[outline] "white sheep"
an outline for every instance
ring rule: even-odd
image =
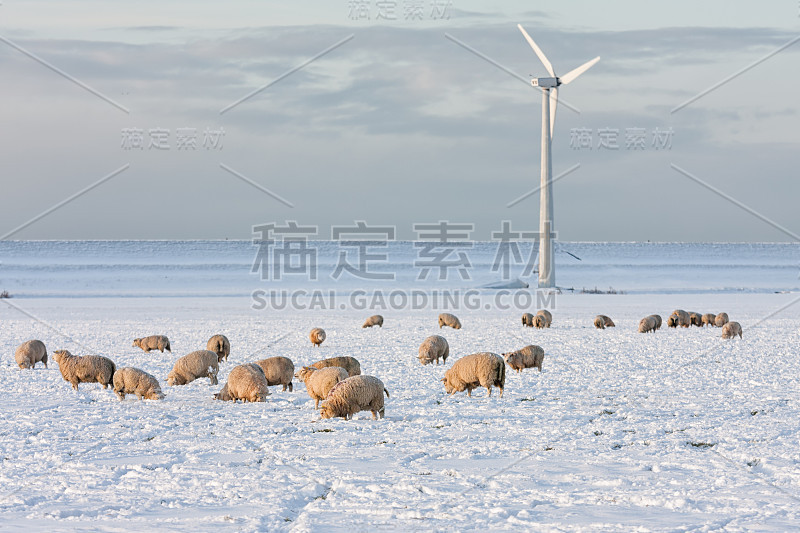
[[[662,324],[662,318],[659,314],[654,314],[649,316],[655,320],[655,330],[659,330],[661,328]]]
[[[701,313],[693,312],[689,312],[689,314],[690,324],[694,326],[701,327],[703,326],[702,318],[702,314]]]
[[[290,358],[280,356],[276,356],[257,361],[255,364],[260,366],[265,375],[268,385],[272,386],[283,385],[283,391],[289,390],[291,393],[293,390],[292,378],[294,373],[294,365]]]
[[[608,316],[604,315],[597,315],[593,322],[594,326],[598,329],[604,329],[607,327],[615,327],[614,322]]]
[[[461,329],[462,327],[460,320],[454,315],[449,313],[441,313],[438,317],[438,324],[441,330],[444,325],[450,327],[454,329]]]
[[[81,356],[74,356],[66,350],[59,350],[54,352],[53,359],[58,363],[60,371],[64,380],[70,382],[75,390],[78,390],[79,383],[91,383],[96,382],[101,384],[104,389],[113,384],[113,376],[116,370],[116,366],[113,361],[105,357],[93,355]]]
[[[207,350],[216,353],[218,358],[218,362],[227,361],[231,348],[229,340],[225,335],[217,334],[210,338],[207,343]]]
[[[742,339],[742,330],[741,326],[738,322],[734,321],[729,321],[722,326],[722,338],[725,339],[734,338],[738,335]]]
[[[667,323],[668,327],[673,328],[677,328],[678,326],[678,321],[677,316],[671,314],[669,318],[668,316]]]
[[[176,361],[171,372],[168,375],[167,383],[171,386],[187,384],[199,378],[208,377],[211,385],[216,385],[218,382],[217,376],[219,369],[218,355],[210,350],[198,350],[180,358]]]
[[[23,343],[15,350],[15,360],[21,370],[27,368],[34,369],[36,363],[41,361],[46,369],[48,358],[46,348],[42,341],[33,339]]]
[[[729,322],[729,319],[728,314],[723,312],[716,315],[714,323],[716,327],[723,327],[725,324]]]
[[[311,366],[317,369],[322,369],[328,367],[340,367],[346,369],[348,376],[361,375],[361,370],[359,360],[349,356],[340,356],[321,360],[314,363]]]
[[[651,315],[640,320],[638,330],[640,333],[655,332],[656,326],[656,320]]]
[[[332,388],[338,383],[348,378],[348,373],[344,368],[333,366],[326,367],[319,369],[313,367],[302,367],[294,376],[304,381],[308,395],[315,400],[315,409],[318,409],[319,401],[325,399]]]
[[[543,317],[544,321],[544,323],[543,327],[548,328],[550,328],[552,323],[552,314],[548,311],[544,309],[537,311],[537,316],[539,316]]]
[[[526,312],[522,316],[522,325],[528,327],[533,327],[534,315]]]
[[[446,371],[442,381],[448,394],[467,390],[468,396],[471,397],[471,391],[478,387],[486,387],[490,397],[492,386],[497,386],[500,390],[500,395],[502,399],[505,377],[505,361],[497,354],[489,352],[483,352],[465,356],[458,360],[451,368]]]
[[[426,338],[419,347],[418,352],[418,359],[423,366],[433,362],[435,360],[437,365],[439,365],[440,356],[445,364],[449,354],[449,345],[447,341],[444,337],[438,335],[434,335]]]
[[[361,411],[372,411],[373,419],[384,418],[385,413],[383,393],[389,398],[389,393],[381,380],[373,376],[360,375],[348,378],[336,384],[328,393],[320,411],[321,417],[325,419],[337,417],[341,417],[346,420],[351,419],[353,415]]]
[[[124,367],[115,372],[113,378],[113,389],[121,402],[125,399],[126,394],[135,394],[139,399],[160,400],[165,397],[158,381],[154,376],[140,369],[132,367]]]
[[[313,345],[319,347],[326,338],[326,332],[321,328],[313,328],[310,333],[309,337]]]
[[[689,328],[691,325],[691,321],[689,313],[683,310],[674,310],[671,316],[675,317],[676,325],[685,328]]]
[[[711,313],[705,313],[707,314],[703,314],[701,318],[703,326],[710,325],[710,326],[714,326],[715,325],[715,321],[716,315]]]
[[[261,367],[257,364],[253,363],[238,365],[232,369],[225,384],[220,392],[214,395],[215,399],[226,401],[261,402],[265,401],[266,396],[270,395],[265,374]]]
[[[369,317],[362,326],[362,328],[370,328],[377,325],[382,328],[383,323],[384,319],[382,315],[374,315]]]
[[[154,335],[146,337],[134,339],[133,346],[141,348],[146,353],[157,349],[162,353],[166,350],[171,353],[170,341],[167,336],[161,335]]]
[[[528,345],[518,350],[501,354],[507,365],[518,373],[527,368],[536,368],[541,372],[545,354],[542,347],[535,345]]]

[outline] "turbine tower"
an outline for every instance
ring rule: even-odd
[[[551,64],[542,51],[519,23],[518,27],[544,66],[550,77],[531,79],[532,86],[541,88],[543,97],[542,104],[541,183],[540,187],[539,256],[539,275],[538,284],[539,288],[555,288],[555,268],[552,245],[553,227],[553,204],[551,148],[553,131],[558,100],[558,87],[570,83],[600,60],[599,56],[576,68],[562,77],[557,77]]]

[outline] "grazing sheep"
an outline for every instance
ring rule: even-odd
[[[716,315],[714,323],[716,327],[723,327],[725,324],[729,322],[729,319],[728,314],[723,312]]]
[[[702,318],[702,314],[695,312],[689,312],[690,325],[700,327],[704,326],[703,325]]]
[[[282,385],[285,392],[288,389],[291,393],[293,390],[292,378],[294,373],[294,365],[290,358],[280,356],[277,356],[260,360],[255,363],[263,370],[268,386]]]
[[[116,370],[116,366],[113,361],[105,357],[93,355],[81,356],[74,356],[66,350],[59,350],[54,352],[53,359],[58,363],[60,371],[64,380],[72,384],[73,389],[78,390],[79,383],[89,383],[96,382],[102,384],[104,389],[113,384],[113,376]]]
[[[221,334],[218,334],[211,337],[207,343],[207,350],[216,353],[218,358],[218,362],[227,361],[230,351],[230,343],[227,337]]]
[[[313,367],[302,367],[294,376],[304,381],[308,395],[315,400],[315,409],[318,409],[319,401],[325,399],[332,388],[338,383],[348,378],[348,372],[343,368],[334,366],[330,366],[319,369]]]
[[[640,320],[638,330],[640,333],[655,332],[656,328],[656,321],[653,316],[649,316]]]
[[[266,396],[270,395],[265,374],[262,369],[258,364],[250,363],[235,366],[229,374],[228,380],[220,392],[214,395],[214,399],[226,401],[264,402]]]
[[[524,313],[522,316],[522,325],[528,327],[533,327],[534,315],[530,313]]]
[[[521,349],[512,352],[501,354],[507,365],[518,372],[527,368],[537,368],[541,373],[542,369],[543,360],[545,353],[541,347],[534,345],[528,345]]]
[[[690,316],[686,311],[680,310],[674,310],[672,316],[675,317],[677,325],[678,326],[686,328],[689,328],[691,324]]]
[[[444,337],[438,335],[434,335],[426,338],[419,347],[418,354],[418,359],[423,366],[433,362],[435,360],[437,365],[439,365],[440,356],[445,364],[449,354],[449,345],[447,341]]]
[[[313,345],[319,347],[326,338],[326,332],[321,328],[313,328],[310,333],[310,339]]]
[[[187,384],[199,378],[208,377],[212,386],[218,383],[217,375],[219,370],[219,363],[217,354],[209,350],[198,350],[180,358],[176,361],[171,372],[169,373],[167,382],[170,386]]]
[[[162,391],[158,381],[154,376],[140,369],[132,367],[124,367],[115,372],[113,378],[113,389],[120,401],[124,400],[127,394],[135,394],[139,399],[160,400],[165,397]]]
[[[668,327],[673,328],[677,328],[678,324],[678,321],[676,316],[674,315],[670,315],[672,316],[668,317],[667,322]]]
[[[133,346],[141,348],[146,353],[157,349],[162,353],[166,350],[171,353],[170,341],[167,336],[161,335],[154,335],[146,337],[134,339]]]
[[[41,361],[47,369],[48,358],[46,348],[43,342],[38,340],[30,340],[21,344],[15,351],[15,359],[20,369],[35,368],[35,364]]]
[[[614,322],[608,316],[604,315],[597,315],[594,321],[594,326],[598,329],[604,329],[607,327],[615,327]]]
[[[537,311],[537,316],[542,316],[544,319],[544,327],[549,328],[551,327],[552,321],[552,315],[549,311],[542,309],[544,310],[541,310]]]
[[[654,315],[648,315],[654,319],[656,323],[655,328],[655,330],[659,330],[662,325],[662,318],[661,316],[657,314],[652,314]]]
[[[383,323],[384,319],[382,315],[374,315],[369,317],[362,326],[362,328],[370,328],[376,325],[382,328]]]
[[[715,325],[715,321],[716,315],[709,313],[707,313],[701,316],[703,326],[710,325],[710,326],[714,326]]]
[[[454,329],[461,329],[462,326],[459,320],[455,315],[448,313],[441,313],[438,317],[438,324],[440,329],[444,326],[450,327]]]
[[[360,362],[353,357],[345,356],[324,359],[314,363],[311,366],[318,369],[329,367],[338,367],[343,368],[347,371],[349,376],[360,375],[361,373]]]
[[[489,352],[483,352],[461,357],[451,368],[446,371],[442,381],[448,394],[452,394],[466,390],[471,398],[471,391],[479,386],[486,387],[490,397],[492,386],[497,386],[500,390],[500,395],[502,399],[505,379],[505,361],[497,354]]]
[[[325,419],[337,417],[341,417],[346,420],[351,419],[355,413],[367,410],[372,412],[373,419],[384,418],[385,411],[383,394],[389,397],[388,391],[381,380],[373,376],[360,375],[348,378],[336,384],[328,393],[320,411],[321,417]]]
[[[733,338],[737,335],[742,339],[742,330],[741,326],[738,322],[734,321],[730,321],[722,326],[722,338],[725,339]]]

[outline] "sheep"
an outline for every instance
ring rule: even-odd
[[[346,420],[351,419],[355,413],[367,410],[372,412],[373,420],[377,420],[379,416],[384,419],[385,412],[383,395],[389,398],[389,393],[381,380],[373,376],[361,375],[348,378],[336,384],[329,392],[322,406],[320,413],[323,419],[341,417]]]
[[[672,316],[668,317],[667,322],[668,327],[673,328],[677,328],[678,324],[677,316],[671,315]]]
[[[686,328],[689,328],[691,324],[690,315],[686,311],[680,310],[675,310],[672,314],[675,318],[677,325],[678,326]]]
[[[134,339],[133,343],[133,347],[139,347],[146,353],[157,349],[162,353],[166,350],[171,353],[171,349],[170,342],[167,336],[161,335],[154,335],[146,337]]]
[[[483,352],[465,356],[458,360],[451,368],[446,371],[443,380],[446,392],[450,395],[467,390],[468,396],[471,397],[471,391],[479,386],[487,388],[489,398],[491,394],[491,389],[493,385],[500,389],[500,395],[502,399],[505,379],[505,361],[497,354],[489,352]]]
[[[445,364],[449,354],[449,345],[447,341],[444,337],[438,335],[434,335],[426,338],[419,347],[418,354],[418,359],[422,365],[426,365],[430,363],[435,359],[437,365],[439,365],[440,356]]]
[[[598,329],[604,329],[607,327],[615,327],[614,322],[608,316],[604,315],[597,315],[594,321],[594,326]]]
[[[549,328],[551,327],[552,321],[552,314],[548,311],[543,309],[538,311],[537,312],[537,316],[542,316],[544,319],[544,327]]]
[[[35,339],[23,343],[15,350],[15,360],[21,370],[27,368],[34,369],[36,363],[41,361],[46,369],[48,358],[46,348],[43,342]]]
[[[339,382],[349,378],[348,373],[344,368],[334,366],[330,366],[319,369],[313,367],[302,367],[294,376],[304,381],[308,395],[315,400],[315,409],[318,409],[319,401],[325,399],[332,388]]]
[[[313,345],[319,347],[326,338],[326,332],[321,328],[313,328],[310,333],[310,339]]]
[[[116,366],[113,361],[105,357],[95,355],[79,356],[74,356],[66,350],[59,350],[54,352],[53,359],[58,363],[60,371],[64,380],[70,382],[74,390],[78,390],[79,383],[89,383],[96,382],[101,384],[104,389],[113,384],[113,376],[116,370]]]
[[[289,393],[293,391],[292,379],[294,372],[294,365],[290,358],[280,356],[276,356],[269,358],[260,360],[255,363],[263,370],[267,381],[267,385],[271,386],[282,385],[285,392],[288,386]]]
[[[125,367],[116,371],[113,376],[113,389],[120,401],[124,401],[126,394],[135,394],[139,399],[160,400],[165,397],[162,391],[158,381],[154,376],[140,369],[132,367]]]
[[[541,373],[543,360],[545,353],[541,347],[534,345],[528,345],[521,349],[511,352],[501,354],[507,365],[518,372],[527,368],[537,368]]]
[[[738,322],[734,321],[730,321],[722,326],[722,338],[725,339],[733,338],[737,335],[742,339],[742,330],[741,326]]]
[[[729,322],[729,319],[728,314],[723,312],[716,315],[714,323],[716,327],[723,327],[725,324]]]
[[[438,317],[438,324],[440,329],[444,326],[450,327],[454,329],[461,329],[462,327],[461,323],[458,318],[454,315],[449,313],[441,313]]]
[[[533,327],[534,316],[530,313],[524,313],[522,316],[522,325],[528,327]]]
[[[361,370],[359,361],[352,357],[346,356],[342,356],[338,357],[324,359],[316,362],[309,366],[319,369],[330,367],[339,367],[343,368],[348,372],[348,376],[361,375]]]
[[[640,320],[638,330],[640,333],[655,332],[656,328],[656,322],[655,317],[649,316]]]
[[[209,377],[211,386],[218,384],[217,376],[219,369],[219,363],[217,354],[208,350],[198,350],[180,358],[176,361],[171,372],[168,375],[167,383],[171,386],[178,385],[183,385],[203,377]]]
[[[709,325],[714,327],[715,323],[716,314],[707,313],[701,316],[701,318],[703,326]]]
[[[382,328],[383,322],[384,321],[383,316],[379,315],[374,315],[369,317],[362,326],[362,328],[370,328],[376,325]]]
[[[702,314],[695,312],[689,312],[690,325],[700,327],[704,326],[703,325],[702,318]]]
[[[218,362],[227,361],[230,351],[230,343],[227,337],[221,334],[218,334],[211,337],[207,343],[207,350],[217,353]]]
[[[235,366],[229,374],[228,380],[220,392],[214,395],[214,399],[226,401],[264,402],[266,396],[270,395],[265,374],[260,365],[252,363]]]
[[[661,316],[657,314],[652,314],[654,315],[650,315],[650,317],[654,318],[656,324],[655,326],[655,330],[659,330],[662,325],[662,318]]]

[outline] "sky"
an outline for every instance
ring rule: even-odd
[[[600,62],[561,91],[553,144],[555,228],[561,241],[800,241],[798,99],[800,84],[800,4],[793,0],[757,4],[743,1],[678,1],[667,3],[573,1],[547,4],[454,0],[156,2],[3,0],[0,9],[0,179],[5,202],[0,214],[0,235],[13,239],[249,239],[256,225],[292,220],[318,228],[318,238],[330,239],[332,226],[395,225],[398,239],[415,239],[414,225],[442,221],[474,224],[472,238],[486,240],[508,219],[515,230],[538,230],[538,192],[514,202],[539,186],[542,94],[522,80],[547,74],[515,25],[522,23],[561,75],[599,55]],[[455,40],[488,57],[478,58]]]

